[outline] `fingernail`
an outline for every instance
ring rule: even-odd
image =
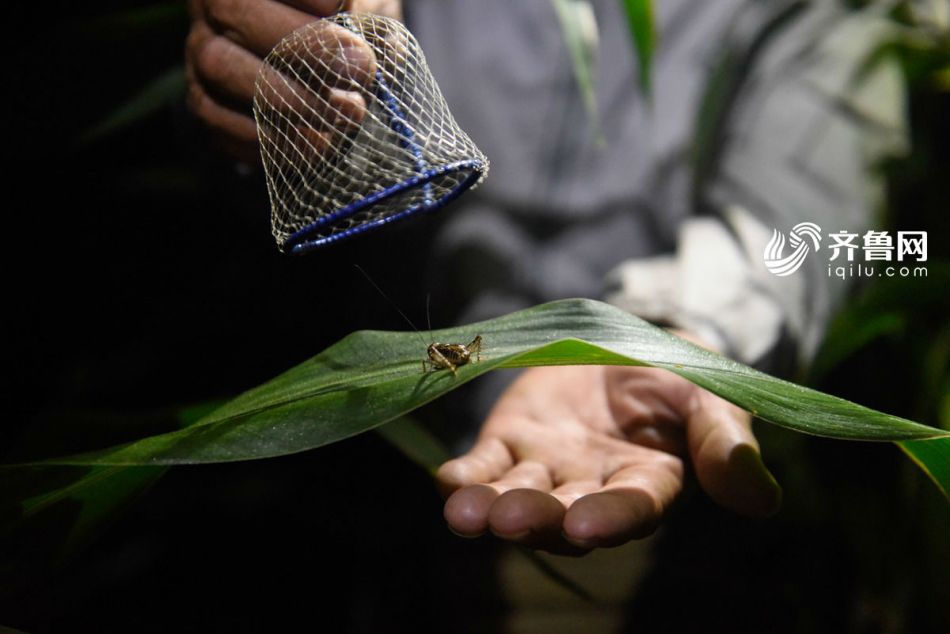
[[[599,539],[592,537],[585,538],[573,537],[571,535],[562,532],[563,538],[569,543],[583,549],[593,549],[597,547],[599,543]]]
[[[364,43],[356,41],[342,41],[338,52],[333,58],[331,64],[331,71],[341,77],[353,80],[360,80],[371,72],[374,62],[374,56],[371,49]]]
[[[523,531],[507,534],[496,531],[495,529],[490,529],[493,535],[501,539],[517,542],[521,542],[529,538],[532,533],[529,531]]]
[[[464,533],[457,530],[450,524],[447,523],[447,527],[450,532],[459,537],[466,539],[474,539],[481,536],[482,533],[470,534]]]
[[[328,100],[334,116],[333,126],[339,129],[358,126],[362,121],[366,112],[365,100],[358,92],[333,88],[329,92]]]

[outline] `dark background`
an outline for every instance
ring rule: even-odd
[[[174,426],[168,413],[184,406],[231,396],[270,378],[358,328],[406,329],[401,317],[351,265],[358,262],[418,326],[425,324],[428,246],[437,218],[396,226],[298,259],[279,254],[270,235],[267,198],[260,173],[241,174],[213,151],[178,99],[122,129],[85,142],[82,136],[155,77],[180,63],[188,18],[175,2],[143,15],[128,11],[140,3],[101,2],[37,15],[11,9],[12,55],[8,58],[6,219],[13,224],[4,233],[7,345],[13,375],[6,383],[7,421],[0,429],[0,448],[61,453],[108,444]],[[68,511],[10,542],[14,562],[0,587],[0,623],[32,632],[329,631],[502,631],[506,610],[492,565],[500,545],[489,539],[462,541],[445,530],[440,501],[429,476],[371,433],[309,453],[261,462],[174,468],[66,559],[48,552],[70,519]],[[735,518],[696,494],[680,506],[660,544],[658,564],[629,610],[632,631],[940,631],[947,622],[947,506],[894,446],[833,442],[762,428],[764,453],[786,490],[786,509],[763,525]],[[829,353],[818,386],[878,409],[934,423],[944,383],[932,384],[933,351],[947,345],[946,206],[950,170],[948,94],[921,88],[912,95],[915,154],[890,166],[891,227],[930,230],[931,278],[915,285],[865,290],[851,306],[861,320],[888,311],[899,315],[898,324],[846,354]],[[435,295],[432,319],[440,326],[451,312]],[[439,405],[421,414],[431,422],[447,424]]]

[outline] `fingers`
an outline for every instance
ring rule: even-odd
[[[358,92],[331,88],[320,93],[291,79],[269,66],[265,66],[259,77],[255,99],[258,124],[262,126],[262,136],[267,136],[270,142],[284,147],[285,152],[291,149],[306,161],[323,154],[349,136],[357,132],[366,114],[366,99]]]
[[[319,23],[310,28],[303,34],[295,34],[280,44],[257,75],[255,101],[260,117],[276,130],[283,130],[285,134],[296,131],[306,138],[313,132],[321,133],[332,132],[337,138],[354,133],[360,126],[366,113],[366,99],[363,93],[372,80],[376,65],[374,54],[368,45],[346,29],[330,23]]]
[[[350,7],[350,2],[299,0],[293,6],[269,0],[191,0],[189,7],[193,22],[186,44],[186,65],[189,85],[188,102],[191,110],[211,131],[219,144],[234,157],[249,163],[258,163],[257,127],[251,116],[251,105],[258,87],[262,87],[263,129],[273,146],[265,154],[283,153],[304,164],[337,151],[359,128],[366,113],[366,100],[360,91],[370,84],[375,68],[375,58],[369,46],[353,33],[337,25],[320,23],[303,35],[286,44],[281,68],[266,67],[261,58],[289,33],[314,20],[314,16],[325,15]]]
[[[603,487],[603,480],[599,478],[598,479],[580,480],[572,481],[562,484],[551,491],[551,495],[561,503],[565,508],[569,508],[575,501],[585,496],[598,491]]]
[[[219,145],[232,156],[249,164],[254,164],[260,160],[258,149],[255,123],[251,117],[221,105],[207,94],[199,83],[191,82],[188,88],[187,101],[190,109],[211,131]]]
[[[482,437],[468,453],[461,457],[444,463],[437,472],[436,476],[438,485],[444,496],[462,487],[480,483],[490,482],[498,479],[514,465],[513,457],[504,443],[496,437]]]
[[[262,58],[285,36],[307,23],[314,21],[317,16],[312,15],[283,3],[270,0],[204,0],[204,16],[209,26],[216,32],[221,34],[231,41]]]
[[[562,554],[581,554],[597,547],[618,546],[630,540],[645,537],[653,533],[667,509],[681,489],[682,479],[670,483],[669,476],[658,483],[648,483],[649,474],[638,473],[631,486],[620,479],[612,485],[582,496],[569,505],[553,495],[532,487],[506,489],[501,494],[497,485],[474,485],[458,489],[446,502],[444,514],[450,530],[463,537],[477,537],[489,531],[496,536],[515,543]]]
[[[370,84],[376,69],[376,58],[370,45],[358,35],[339,25],[329,22],[318,22],[307,29],[283,40],[272,50],[277,59],[278,70],[301,84],[318,91],[325,87],[358,90]]]
[[[255,81],[262,63],[258,57],[227,38],[217,34],[204,22],[197,22],[193,27],[186,41],[186,57],[194,79],[201,82],[205,86],[210,86],[222,96],[240,104],[249,104],[254,92]]]
[[[717,503],[747,516],[764,518],[774,514],[781,505],[781,489],[761,460],[758,444],[751,431],[751,416],[739,408],[697,387],[687,406],[687,437],[690,454],[701,486]]]
[[[486,485],[473,485],[459,489],[447,499],[444,508],[444,517],[450,530],[460,536],[470,538],[478,537],[488,530],[488,515],[492,505],[498,497],[498,491]]]
[[[564,519],[564,540],[577,547],[589,550],[598,547],[608,547],[617,546],[631,540],[645,537],[653,533],[661,518],[661,511],[653,497],[643,490],[618,488],[595,493],[581,498],[570,507]]]
[[[565,541],[562,535],[562,526],[566,508],[560,501],[546,492],[532,488],[510,488],[499,494],[499,487],[494,484],[469,486],[458,490],[450,496],[445,505],[444,514],[450,530],[463,537],[474,538],[490,531],[496,536],[511,542],[556,553],[576,555],[582,554],[587,551]]]
[[[561,554],[581,555],[593,548],[614,546],[651,534],[682,488],[683,466],[679,459],[660,452],[641,450],[635,463],[619,469],[606,480],[582,480],[563,483],[553,490],[551,473],[548,467],[540,463],[529,461],[519,463],[494,480],[476,484],[465,484],[453,492],[446,502],[444,514],[450,530],[465,537],[476,537],[489,531],[498,537],[520,544]],[[472,461],[467,457],[446,463],[439,473],[440,481],[452,477],[457,482],[468,482],[479,474],[488,473],[494,475],[503,463],[499,460]],[[495,451],[487,444],[482,444],[481,453]]]
[[[351,10],[353,4],[353,0],[281,0],[285,3],[307,13],[321,17],[331,15],[338,12]]]
[[[761,461],[748,413],[671,373],[655,369],[625,368],[612,372],[584,372],[566,369],[525,372],[501,399],[484,427],[483,439],[469,455],[446,464],[438,474],[445,493],[452,493],[445,505],[445,517],[452,531],[472,537],[489,531],[509,541],[555,552],[578,554],[596,547],[612,547],[653,532],[683,488],[685,454],[690,455],[702,488],[720,505],[757,518],[776,512],[782,492]],[[607,390],[607,398],[597,397],[600,389]]]
[[[387,16],[398,20],[402,20],[402,4],[401,0],[353,0],[347,3],[350,7],[344,10],[356,12],[371,13]]]
[[[666,372],[641,368],[612,367],[607,369],[605,376],[608,402],[612,414],[623,430],[627,441],[633,444],[677,455],[683,455],[686,449],[685,424],[680,405],[691,392],[692,385]]]
[[[552,484],[548,468],[538,462],[526,461],[518,464],[496,479],[492,479],[486,483],[464,486],[453,493],[446,502],[444,514],[451,530],[463,536],[479,536],[491,528],[496,529],[491,520],[491,514],[499,498],[509,491],[530,489],[539,492],[551,491]],[[529,529],[510,524],[504,519],[508,516],[504,514],[497,517],[503,523],[498,526],[501,536],[515,535]],[[532,521],[532,509],[527,509],[521,521]],[[440,481],[446,467],[453,468],[452,463],[446,463],[439,471]],[[466,475],[477,473],[480,465],[475,464],[473,470]],[[455,470],[464,473],[465,467],[454,466]],[[467,457],[453,462],[457,463],[470,458]]]
[[[666,511],[682,490],[684,473],[682,461],[675,457],[661,452],[653,452],[648,460],[643,460],[617,471],[598,492],[582,497],[570,506],[564,520],[564,536],[567,541],[581,548],[610,547],[622,544],[632,539],[645,537],[653,533]]]
[[[580,555],[586,553],[587,549],[577,547],[565,541],[562,533],[562,529],[566,508],[560,501],[551,495],[542,491],[531,489],[512,489],[498,497],[490,509],[488,516],[488,526],[494,535],[512,542],[534,548],[565,555]]]
[[[375,58],[369,46],[355,35],[337,25],[327,23],[315,25],[307,36],[285,44],[281,55],[287,62],[278,70],[271,69],[272,73],[268,83],[284,96],[303,95],[309,92],[326,95],[327,89],[344,87],[351,91],[368,86],[375,70]],[[192,77],[217,94],[249,108],[259,73],[263,65],[262,59],[240,44],[212,30],[206,23],[199,21],[194,23],[186,42],[186,57]]]
[[[253,92],[253,77],[260,64],[259,60],[235,46],[224,38],[216,36],[202,20],[195,20],[186,42],[186,70],[188,82],[187,101],[190,110],[212,133],[219,145],[235,158],[250,163],[259,161],[256,146],[256,128],[247,105]],[[194,15],[201,12],[201,3],[193,2],[190,7]]]
[[[236,141],[256,144],[256,130],[254,120],[247,115],[222,105],[211,97],[199,83],[195,82],[188,87],[188,105],[192,112],[208,125],[213,131],[231,136]]]

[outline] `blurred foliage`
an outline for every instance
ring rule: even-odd
[[[183,67],[174,67],[148,83],[143,89],[121,105],[104,119],[81,135],[79,139],[81,143],[92,142],[105,135],[114,133],[170,106],[183,97],[185,88],[185,73]]]
[[[639,80],[641,88],[646,95],[650,95],[652,79],[652,62],[657,43],[657,36],[653,4],[652,0],[621,0],[633,43],[636,51],[639,67]]]
[[[596,90],[595,81],[598,45],[598,30],[591,3],[585,0],[550,0],[558,19],[564,41],[570,56],[574,75],[588,119],[594,141],[603,144],[605,140],[596,101]]]
[[[45,266],[13,277],[9,293],[16,308],[11,358],[23,360],[10,386],[12,422],[0,431],[5,447],[15,440],[72,443],[89,430],[74,412],[171,403],[164,413],[118,417],[101,438],[129,439],[128,420],[160,432],[181,424],[179,405],[258,383],[358,326],[380,325],[358,280],[324,275],[331,262],[365,261],[400,240],[367,238],[365,247],[346,246],[330,259],[288,263],[273,254],[264,217],[236,213],[257,199],[230,171],[192,149],[194,131],[182,122],[175,71],[187,27],[184,2],[118,2],[74,5],[59,23],[12,6],[12,23],[47,27],[39,47],[33,28],[15,32],[9,107],[21,115],[15,127],[13,183],[43,177],[29,210],[13,214],[9,254],[28,269],[41,257]],[[149,501],[117,520],[113,513],[161,472],[157,469],[78,468],[62,467],[39,488],[29,472],[16,485],[35,489],[29,506],[34,518],[51,520],[13,554],[35,565],[19,593],[0,583],[0,613],[38,631],[173,631],[187,619],[196,627],[287,629],[296,615],[318,611],[326,631],[342,631],[355,622],[381,627],[380,614],[428,632],[466,613],[475,632],[488,612],[475,597],[494,588],[482,565],[492,554],[484,542],[460,544],[441,527],[438,501],[423,479],[404,478],[389,449],[366,437],[321,450],[319,462],[300,457],[235,466],[181,469],[153,487]],[[889,446],[827,441],[765,428],[758,429],[766,455],[786,489],[786,510],[767,525],[750,525],[712,508],[695,517],[689,504],[672,527],[655,576],[634,612],[643,632],[698,613],[711,632],[723,615],[733,631],[777,631],[751,625],[759,613],[782,617],[781,631],[946,632],[950,614],[944,595],[950,584],[949,507],[917,469]],[[903,31],[877,49],[878,57],[899,61],[907,81],[912,142],[910,154],[880,167],[889,191],[883,227],[930,231],[930,277],[923,280],[880,280],[860,291],[834,322],[814,368],[813,381],[820,389],[905,417],[948,428],[950,397],[947,276],[950,175],[950,41],[945,0],[880,3]],[[438,445],[401,424],[387,429],[388,438],[421,465],[439,459]],[[254,328],[277,322],[289,333],[322,333],[302,352],[281,337],[255,336]],[[326,302],[355,317],[345,325],[320,317],[325,304],[305,297],[316,279],[325,285]],[[426,244],[406,242],[407,262],[391,266],[389,289],[412,277],[413,257]],[[85,554],[70,547],[85,545],[111,515],[113,523],[103,539]],[[104,133],[67,152],[63,144],[97,128]],[[224,225],[235,239],[209,247],[209,238]],[[642,65],[652,47],[633,26]],[[629,16],[652,3],[624,2]],[[693,610],[682,610],[682,596],[694,597]],[[325,576],[318,592],[311,579]],[[74,495],[89,506],[69,504]]]
[[[879,3],[855,2],[856,8],[885,10],[898,28],[876,47],[864,70],[896,60],[904,75],[908,102],[910,145],[908,153],[876,167],[886,186],[887,200],[878,225],[887,231],[926,230],[930,239],[927,278],[876,278],[861,287],[833,321],[811,371],[811,383],[830,392],[938,427],[950,428],[950,293],[950,217],[945,211],[950,192],[950,91],[942,78],[950,67],[950,3],[934,0]],[[950,509],[944,499],[935,495],[918,470],[894,453],[858,446],[842,447],[807,441],[789,457],[798,461],[799,476],[786,483],[786,502],[795,502],[789,484],[798,483],[800,492],[818,490],[824,511],[797,509],[804,517],[833,518],[856,572],[849,602],[851,631],[946,631],[950,618],[945,592],[950,585]],[[829,486],[836,475],[858,471],[867,476],[863,481],[848,479]],[[933,463],[950,469],[950,452],[943,448],[943,457]],[[802,474],[803,465],[814,465],[810,475]]]
[[[570,55],[573,72],[588,118],[592,136],[596,143],[602,145],[606,142],[596,99],[595,77],[598,60],[599,36],[593,5],[589,0],[550,0],[558,19],[564,41]],[[652,0],[619,0],[622,10],[631,34],[639,71],[638,78],[640,91],[648,98],[651,91],[651,71],[653,55],[656,47],[656,29]]]

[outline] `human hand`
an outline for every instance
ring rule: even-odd
[[[212,133],[219,145],[234,158],[254,165],[260,161],[255,123],[251,111],[256,79],[267,53],[285,36],[307,23],[343,10],[378,13],[399,19],[401,15],[401,0],[189,0],[189,11],[192,21],[185,52],[189,108]],[[372,51],[364,42],[344,28],[329,24],[325,26],[334,33],[322,41],[330,42],[328,50],[315,52],[322,59],[328,59],[328,67],[343,67],[357,81],[368,78],[374,62]],[[344,113],[348,122],[362,119],[361,110],[365,105],[357,92],[337,90],[320,97],[326,106]],[[336,117],[326,116],[332,122]]]
[[[666,370],[638,367],[571,366],[533,368],[525,371],[501,397],[485,423],[475,446],[465,455],[442,465],[436,478],[447,496],[444,513],[450,528],[459,535],[473,537],[489,531],[509,541],[562,554],[582,554],[596,547],[615,546],[652,533],[684,486],[685,459],[690,461],[702,488],[720,505],[753,517],[767,517],[780,506],[781,490],[762,463],[748,413]]]

